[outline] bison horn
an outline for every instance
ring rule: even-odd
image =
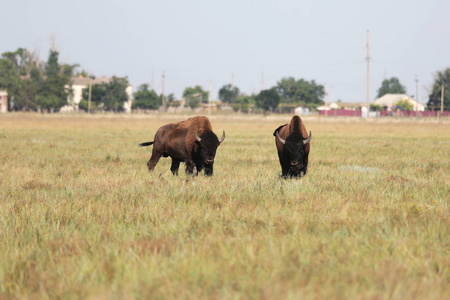
[[[276,135],[276,136],[280,143],[281,142],[283,144],[285,144],[286,140],[282,139],[279,135],[277,130]]]
[[[201,138],[199,137],[198,137],[197,133],[198,129],[196,129],[195,133],[195,137],[198,142],[201,142]]]
[[[309,136],[307,139],[303,140],[303,144],[306,145],[311,141],[312,137],[311,130]]]
[[[219,143],[223,142],[223,141],[225,138],[225,132],[223,129],[223,134],[221,138],[219,139]]]

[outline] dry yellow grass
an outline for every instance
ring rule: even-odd
[[[216,133],[226,130],[227,138],[218,149],[214,177],[171,176],[169,159],[162,158],[151,175],[147,172],[146,163],[150,155],[150,148],[138,148],[138,143],[151,140],[159,126],[188,117],[171,115],[157,116],[77,116],[12,114],[0,117],[0,184],[0,299],[57,299],[61,298],[110,299],[160,298],[197,299],[450,299],[450,209],[450,126],[448,121],[424,120],[378,120],[303,118],[307,128],[313,132],[309,174],[301,180],[282,180],[272,133],[276,127],[289,121],[290,116],[212,116],[211,121]]]

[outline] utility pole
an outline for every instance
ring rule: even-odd
[[[367,30],[367,68],[367,105],[368,113],[369,115],[370,107],[370,65],[369,44],[369,30]]]
[[[209,116],[211,113],[211,97],[212,93],[211,88],[211,80],[209,80],[209,91],[208,104]]]
[[[333,102],[334,104],[334,99],[333,95],[334,89],[332,85],[331,87],[330,102],[330,106]],[[334,115],[335,117],[337,113],[335,109],[334,111]],[[331,107],[330,108],[331,110]]]
[[[334,89],[332,85],[331,90],[330,103],[333,103],[334,101],[333,95]]]
[[[325,104],[325,116],[327,116],[328,107],[327,100],[327,85],[325,82],[324,89],[324,98],[325,102],[324,100]]]
[[[165,106],[165,100],[164,89],[164,85],[165,75],[163,70],[162,77],[162,104],[165,112],[166,107]]]
[[[152,91],[153,90],[155,90],[154,81],[154,73],[152,70],[151,84]]]
[[[441,116],[443,116],[444,106],[443,104],[444,100],[444,86],[442,83],[441,92]]]
[[[264,90],[264,72],[262,72],[261,77],[261,91]]]
[[[415,78],[416,86],[416,117],[418,117],[419,111],[418,112],[419,106],[418,107],[419,102],[418,87],[418,83],[419,81],[417,75],[416,76],[416,80]]]
[[[91,109],[91,99],[92,83],[90,77],[89,80],[89,87],[88,102],[88,112],[90,115]]]
[[[231,84],[231,86],[234,86],[234,73],[232,73]]]

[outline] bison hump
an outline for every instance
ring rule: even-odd
[[[286,126],[288,124],[285,124],[280,126],[276,129],[275,130],[273,134],[273,136],[276,136],[276,133],[280,131],[280,129]]]

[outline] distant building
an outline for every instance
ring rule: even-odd
[[[340,102],[336,103],[338,104],[340,109],[351,110],[360,110],[364,107],[368,108],[367,107],[367,103],[365,101],[364,103],[358,102]]]
[[[204,111],[215,111],[213,112],[217,111],[217,104],[215,103],[202,103],[202,107]]]
[[[69,96],[67,105],[61,108],[61,112],[69,112],[78,111],[80,102],[83,98],[82,99],[82,94],[84,89],[89,88],[89,84],[93,85],[98,84],[108,83],[112,80],[105,76],[94,78],[80,76],[72,78],[72,85],[73,95]],[[128,101],[124,103],[124,108],[125,112],[131,112],[132,96],[132,85],[128,83],[128,87],[126,89],[126,93],[128,97]]]
[[[8,95],[6,91],[2,90],[0,90],[0,113],[7,113],[8,111]]]
[[[327,105],[320,105],[322,106],[318,106],[317,109],[317,110],[322,111],[330,110],[331,108]]]
[[[338,109],[341,107],[337,104],[339,103],[332,103],[326,104],[318,107],[316,108],[320,111],[325,110],[329,110]]]
[[[306,107],[299,106],[294,109],[294,114],[299,115],[309,115],[310,113],[310,109]]]
[[[425,110],[425,106],[412,99],[412,98],[405,94],[387,94],[375,100],[374,104],[382,106],[385,110],[390,111],[392,111],[392,109],[398,101],[402,100],[406,100],[410,103],[411,103],[413,107],[413,111],[416,111],[416,107],[418,111],[423,111]]]
[[[182,99],[176,100],[172,103],[167,103],[167,105],[166,112],[171,113],[180,113],[188,109],[185,106],[185,98],[180,98]],[[160,108],[160,112],[164,112],[164,108],[162,105]]]
[[[335,110],[339,109],[350,110],[359,110],[362,108],[360,107],[368,106],[364,103],[348,102],[334,102],[329,104],[320,106],[317,108],[319,111],[328,110]]]

